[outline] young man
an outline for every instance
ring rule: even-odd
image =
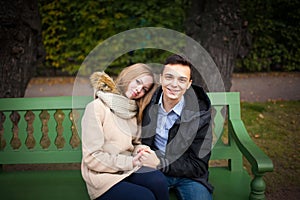
[[[210,156],[212,141],[212,136],[210,122],[211,118],[210,101],[208,97],[201,87],[192,85],[191,70],[191,64],[182,57],[178,55],[173,55],[166,59],[164,68],[160,76],[161,85],[153,96],[151,101],[144,112],[142,134],[142,143],[151,147],[149,153],[142,157],[142,161],[143,165],[153,167],[161,170],[165,175],[168,181],[169,188],[175,188],[181,199],[196,200],[204,200],[212,199],[212,192],[213,188],[208,181],[208,163]]]

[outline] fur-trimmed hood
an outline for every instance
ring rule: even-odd
[[[94,72],[90,77],[91,84],[94,90],[94,93],[95,95],[97,91],[110,92],[108,93],[120,94],[114,81],[111,77],[104,72]]]
[[[135,101],[131,100],[124,96],[120,94],[115,83],[111,77],[109,76],[104,72],[95,72],[90,76],[91,83],[94,89],[94,97],[95,99],[99,98],[105,105],[109,107],[111,111],[112,111],[118,116],[125,119],[129,119],[135,117],[137,112],[137,106]]]

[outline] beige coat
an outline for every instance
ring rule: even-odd
[[[121,118],[116,115],[99,99],[96,99],[87,105],[82,121],[82,155],[83,153],[81,168],[82,175],[86,183],[89,195],[91,199],[95,199],[111,188],[114,185],[131,174],[139,168],[137,167],[133,168],[132,159],[133,161],[132,153],[135,147],[132,143],[133,139],[137,134],[139,129],[137,126],[136,118],[126,119]]]

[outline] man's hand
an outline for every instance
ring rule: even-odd
[[[156,169],[160,162],[160,161],[154,151],[150,149],[151,150],[146,149],[148,150],[142,150],[140,153],[142,154],[140,158],[140,160],[143,166],[145,166],[149,167],[154,168]]]

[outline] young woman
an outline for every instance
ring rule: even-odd
[[[96,99],[88,104],[82,119],[82,150],[83,154],[81,170],[91,199],[95,199],[99,200],[106,199],[112,200],[117,199],[128,199],[163,200],[168,199],[168,191],[166,179],[160,171],[141,166],[140,159],[144,152],[139,149],[147,149],[148,147],[139,143],[140,139],[140,124],[144,108],[148,104],[155,89],[154,77],[149,67],[144,64],[138,63],[124,69],[117,78],[115,83],[104,73],[93,74],[91,79],[94,87]]]

